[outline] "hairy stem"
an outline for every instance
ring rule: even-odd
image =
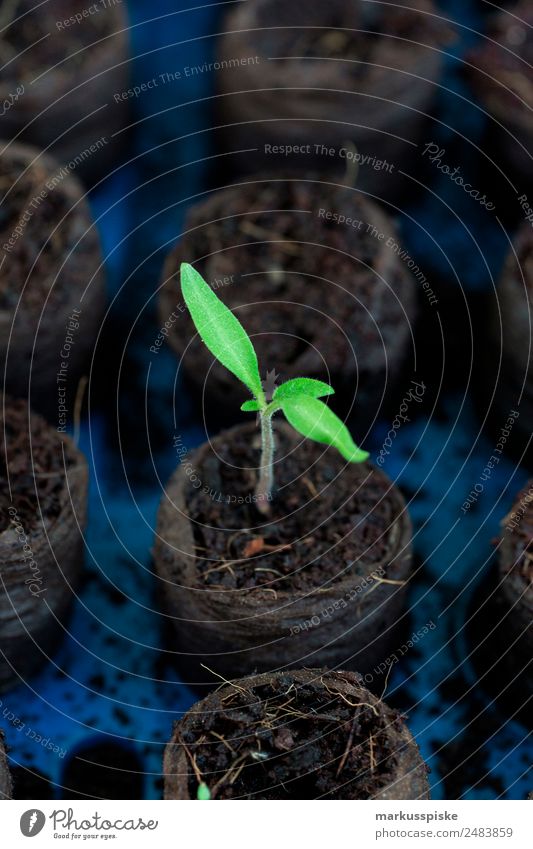
[[[272,498],[273,478],[273,463],[275,443],[272,425],[272,415],[268,410],[260,413],[261,433],[262,446],[261,451],[260,469],[255,492],[257,509],[264,515],[270,514],[270,502]]]

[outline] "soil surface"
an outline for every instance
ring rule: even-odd
[[[519,494],[510,512],[503,522],[505,538],[505,561],[501,566],[506,572],[520,578],[528,587],[533,599],[533,479],[531,479]],[[504,528],[507,523],[510,529]]]
[[[399,779],[405,767],[406,749],[414,787],[425,773],[413,742],[408,739],[402,717],[362,687],[356,674],[309,670],[291,674],[272,676],[266,675],[240,680],[214,693],[176,725],[172,741],[181,753],[185,752],[189,771],[187,795],[195,800],[200,779],[209,786],[212,799],[252,798],[257,799],[368,799],[378,795]],[[167,748],[165,767],[174,767],[172,745]],[[402,796],[398,783],[398,798]]]
[[[423,0],[410,5],[418,6],[418,10],[414,9],[375,6],[367,3],[347,3],[343,0],[332,0],[326,4],[321,3],[311,4],[302,0],[287,3],[282,0],[271,0],[257,4],[255,24],[259,30],[248,35],[255,48],[264,56],[296,56],[303,59],[315,58],[353,60],[353,66],[349,69],[352,76],[361,77],[373,72],[367,63],[374,63],[384,50],[401,53],[409,60],[416,51],[416,42],[432,43],[441,38],[444,28],[433,16],[422,13],[433,10],[432,4]],[[386,37],[391,34],[399,38],[407,38],[412,44],[411,54],[391,39]]]
[[[492,104],[499,104],[499,108],[503,110],[507,120],[513,116],[521,115],[531,123],[531,109],[533,105],[533,10],[530,0],[523,0],[511,8],[512,14],[504,12],[493,17],[488,29],[488,38],[482,47],[472,53],[470,59],[482,73],[474,73],[475,84],[479,91],[487,97]]]
[[[77,203],[81,195],[69,175],[61,177],[60,167],[47,157],[37,159],[32,163],[31,149],[24,146],[16,146],[0,156],[0,244],[8,244],[7,258],[0,273],[0,311],[11,312],[20,304],[24,310],[39,311],[46,302],[46,311],[71,299],[73,290],[81,293],[89,281],[87,265],[92,273],[99,250],[98,238],[85,202]],[[23,233],[15,232],[19,227]]]
[[[56,431],[51,428],[40,415],[28,413],[27,402],[5,398],[5,410],[0,409],[0,533],[10,526],[9,508],[13,507],[17,512],[17,517],[26,533],[36,528],[42,528],[42,521],[52,521],[59,516],[65,502],[65,466],[61,449],[61,441]],[[77,461],[69,454],[69,445],[65,442],[65,453],[66,469]]]
[[[203,586],[230,588],[249,588],[266,584],[295,593],[360,574],[367,575],[373,564],[383,562],[391,548],[391,537],[395,534],[396,504],[390,497],[391,484],[383,474],[368,463],[347,465],[337,452],[302,438],[286,427],[276,431],[277,456],[275,471],[276,492],[266,526],[250,497],[256,482],[256,470],[260,462],[260,437],[241,433],[232,440],[218,443],[218,457],[212,450],[195,473],[205,483],[202,488],[188,487],[187,510],[193,523],[198,558],[198,580]]]
[[[74,74],[91,60],[95,49],[84,50],[113,31],[111,13],[112,3],[109,10],[101,7],[97,13],[86,15],[81,22],[62,30],[58,29],[57,22],[62,22],[87,9],[88,4],[83,0],[50,0],[37,6],[35,0],[20,0],[14,3],[5,2],[0,13],[0,29],[4,30],[0,38],[0,57],[3,64],[9,62],[2,72],[3,77],[29,84],[39,74],[66,60],[69,76]]]
[[[5,750],[3,734],[0,730],[0,800],[5,799],[10,799],[12,787],[11,784],[11,777],[9,771]]]

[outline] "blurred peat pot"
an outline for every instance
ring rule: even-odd
[[[129,53],[126,4],[120,0],[90,4],[83,0],[48,0],[44,3],[33,0],[3,2],[0,12],[0,54],[2,66],[0,85],[1,136],[7,140],[16,139],[50,151],[61,165],[74,169],[85,181],[94,182],[107,172],[120,150],[124,135],[112,136],[128,124],[128,102],[113,99],[112,94],[126,89],[129,78]]]
[[[42,668],[49,658],[49,654],[66,627],[67,616],[82,575],[84,547],[82,535],[86,523],[88,471],[85,459],[67,435],[59,434],[38,415],[31,412],[24,401],[3,397],[0,419],[0,691],[8,689]]]

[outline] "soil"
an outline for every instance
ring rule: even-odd
[[[433,16],[434,4],[420,0],[415,11],[386,6],[363,3],[348,3],[338,0],[328,3],[274,0],[260,0],[251,5],[243,4],[229,11],[224,21],[217,57],[223,64],[216,78],[220,95],[217,105],[223,145],[231,155],[223,162],[237,173],[254,171],[275,160],[275,151],[265,149],[265,144],[311,144],[312,150],[286,158],[285,152],[279,159],[296,168],[324,166],[338,170],[347,164],[340,151],[351,140],[362,155],[387,161],[387,170],[361,166],[357,184],[366,190],[390,197],[407,188],[397,170],[413,159],[410,141],[416,143],[424,129],[425,117],[430,111],[442,65],[440,51],[453,38],[450,28]],[[333,155],[314,150],[314,145],[335,147]]]
[[[35,312],[40,311],[47,300],[47,310],[72,301],[72,288],[81,295],[90,278],[88,270],[96,271],[96,261],[100,261],[99,239],[86,202],[81,200],[81,191],[71,177],[67,177],[51,190],[47,184],[60,174],[60,168],[48,157],[44,157],[24,146],[13,145],[0,156],[0,243],[7,244],[26,213],[30,216],[28,221],[23,223],[23,234],[15,239],[7,254],[0,278],[0,311],[13,312],[17,307]],[[36,206],[31,205],[36,198]]]
[[[204,455],[197,467],[197,474],[206,484],[200,489],[190,488],[186,497],[187,514],[192,518],[198,559],[197,568],[198,585],[211,588],[246,589],[269,586],[289,593],[304,593],[355,574],[362,578],[385,559],[395,532],[395,504],[387,498],[391,482],[367,463],[346,468],[346,463],[340,455],[301,437],[295,441],[294,436],[288,429],[279,429],[276,438],[276,493],[270,514],[264,526],[254,503],[245,503],[255,485],[256,471],[260,464],[260,436],[246,432],[253,438],[230,443],[227,439],[217,446],[217,450]],[[211,492],[221,495],[221,499],[209,497]]]
[[[528,222],[524,222],[517,233],[503,269],[496,293],[491,299],[486,312],[488,318],[487,327],[488,345],[485,343],[486,357],[478,369],[477,391],[480,401],[482,418],[488,412],[490,428],[499,441],[502,429],[513,411],[518,412],[508,435],[506,450],[520,462],[533,463],[530,422],[533,416],[533,369],[529,358],[530,336],[530,314],[533,302],[533,231]]]
[[[509,523],[510,530],[505,530],[505,541],[504,556],[502,560],[502,572],[523,585],[523,591],[530,594],[533,603],[533,479],[531,479],[519,494],[508,516],[503,520],[502,525]]]
[[[492,16],[488,27],[487,38],[483,45],[470,53],[467,58],[473,69],[468,69],[468,75],[485,108],[497,120],[489,122],[489,130],[494,149],[488,152],[500,159],[503,155],[507,167],[519,174],[522,182],[533,178],[533,166],[531,158],[531,147],[533,139],[533,121],[531,111],[533,107],[533,13],[530,0],[521,0],[510,9]],[[518,138],[518,143],[510,134]]]
[[[69,59],[69,74],[75,74],[77,70],[92,61],[91,52],[84,49],[113,32],[113,20],[106,12],[87,15],[80,23],[63,30],[58,30],[56,24],[88,8],[84,0],[50,0],[36,9],[35,0],[19,0],[19,2],[3,4],[5,8],[0,15],[0,29],[4,30],[0,42],[0,56],[3,64],[9,62],[3,72],[3,77],[29,84],[38,73]],[[43,39],[47,33],[52,36]]]
[[[67,435],[59,434],[38,415],[29,412],[26,402],[4,398],[5,409],[0,426],[5,433],[3,438],[0,479],[2,493],[0,503],[0,568],[2,588],[0,595],[0,640],[3,658],[0,662],[0,691],[6,689],[42,668],[65,628],[69,609],[81,577],[84,547],[81,533],[85,527],[88,475],[85,459]],[[12,500],[9,494],[9,482],[12,488]]]
[[[33,0],[3,3],[0,13],[0,58],[3,68],[0,84],[0,103],[5,105],[2,117],[2,138],[28,142],[53,153],[62,164],[75,168],[77,175],[90,182],[105,175],[125,140],[121,131],[127,125],[129,108],[128,102],[109,102],[110,92],[118,92],[127,88],[129,79],[126,4],[120,0],[105,7],[97,3],[90,7],[96,10],[78,22],[63,27],[57,26],[77,14],[86,12],[88,5],[82,0],[50,0],[37,6]]]
[[[11,799],[12,795],[12,790],[11,779],[7,762],[3,735],[0,731],[0,800],[5,799]]]
[[[476,600],[476,609],[470,629],[474,650],[473,661],[482,679],[481,685],[492,693],[506,712],[531,727],[533,696],[533,495],[533,479],[518,495],[510,512],[502,521],[502,534],[499,547],[497,567],[493,568],[484,590]]]
[[[350,188],[321,181],[311,173],[304,178],[258,176],[251,182],[221,190],[189,212],[184,236],[166,262],[160,312],[162,325],[174,313],[169,339],[180,358],[180,368],[213,407],[237,418],[243,389],[227,371],[214,360],[196,336],[194,326],[180,299],[179,270],[182,261],[193,262],[219,296],[237,314],[254,341],[268,392],[268,371],[280,381],[299,375],[329,380],[346,406],[352,405],[355,390],[357,419],[372,419],[409,355],[415,310],[415,283],[405,265],[386,241],[397,238],[391,220],[374,204]],[[358,223],[357,227],[325,218],[326,211]],[[371,226],[384,236],[377,239],[370,231]]]
[[[67,408],[72,413],[78,380],[94,347],[94,342],[105,308],[106,294],[99,240],[84,193],[77,179],[71,175],[61,175],[59,167],[52,159],[25,145],[11,144],[0,157],[0,243],[4,245],[4,260],[0,273],[0,364],[3,370],[7,359],[5,390],[20,397],[28,397],[29,390],[33,407],[58,419],[58,373],[62,366],[65,341],[69,342]]]
[[[25,530],[30,532],[42,526],[43,518],[46,523],[54,522],[60,514],[65,498],[64,487],[65,460],[67,468],[72,468],[78,461],[77,453],[66,451],[63,458],[57,434],[48,427],[40,416],[29,413],[26,402],[20,400],[4,399],[5,406],[0,412],[0,533],[6,530],[11,524],[8,508],[14,507]]]
[[[371,72],[371,68],[365,68],[365,63],[375,63],[385,49],[394,52],[394,47],[386,37],[391,34],[417,42],[437,42],[441,40],[443,28],[435,18],[422,12],[433,11],[432,3],[421,0],[418,11],[414,9],[390,7],[386,9],[364,3],[347,4],[342,0],[333,0],[326,5],[298,0],[288,4],[281,0],[268,0],[257,3],[253,12],[258,30],[253,36],[260,55],[296,56],[304,60],[308,58],[338,58],[355,60],[363,64],[350,67],[350,72],[357,76],[363,76]],[[413,62],[412,56],[406,56],[405,51],[397,47],[397,53],[407,62]],[[238,18],[243,15],[244,10],[233,15]]]
[[[195,799],[200,779],[208,785],[213,799],[327,799],[428,798],[426,770],[401,715],[386,706],[361,685],[359,676],[346,672],[334,673],[323,670],[305,670],[290,674],[245,678],[223,687],[198,704],[177,724],[165,754],[166,799]]]
[[[470,55],[472,60],[481,73],[474,73],[474,80],[477,89],[487,100],[493,110],[504,113],[509,121],[513,116],[521,116],[530,123],[533,103],[533,10],[529,0],[522,0],[509,11],[494,15],[488,28],[488,37],[482,46]]]
[[[398,633],[404,625],[403,609],[407,584],[412,572],[411,525],[402,496],[381,471],[368,464],[346,464],[334,450],[303,439],[284,422],[274,422],[277,443],[276,492],[271,515],[265,521],[251,502],[258,461],[259,435],[255,422],[228,430],[184,459],[168,485],[160,507],[154,556],[159,590],[176,634],[170,645],[189,684],[213,686],[217,674],[230,679],[246,672],[315,665],[353,669],[370,674],[371,687],[384,689],[381,677],[387,667],[375,668],[402,643]]]

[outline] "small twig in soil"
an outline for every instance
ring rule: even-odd
[[[359,715],[355,714],[352,719],[351,727],[346,747],[344,753],[340,762],[336,773],[336,777],[338,777],[342,771],[344,767],[349,754],[352,748],[353,740],[355,731],[355,727],[358,716]]]
[[[313,497],[317,497],[318,496],[318,492],[312,481],[306,476],[303,476],[301,479],[304,484],[307,488]]]
[[[220,571],[229,570],[232,575],[235,580],[237,578],[233,569],[232,570],[232,565],[239,561],[229,561],[225,562],[221,560],[216,566],[212,567],[204,572],[204,577],[214,572]]]
[[[231,754],[235,754],[235,750],[227,740],[221,735],[214,731],[209,732],[215,737],[220,740],[223,744],[225,746],[233,753]]]
[[[370,762],[371,774],[374,774],[376,763],[374,753],[374,739],[372,735],[371,734],[369,738],[370,752]]]
[[[375,706],[369,703],[362,702],[360,703],[352,703],[344,694],[337,690],[333,690],[329,689],[323,679],[324,678],[320,678],[321,682],[327,691],[327,692],[340,698],[347,704],[351,707],[369,707],[378,717],[378,712],[375,707]]]
[[[277,575],[281,578],[285,578],[289,576],[287,576],[275,569],[267,567],[258,567],[254,569],[254,572],[263,572],[272,573]]]
[[[402,586],[408,583],[404,580],[400,580],[384,579],[374,575],[373,574],[372,578],[374,582],[379,583],[394,585]]]
[[[201,784],[203,781],[203,777],[197,765],[195,756],[193,756],[188,747],[185,743],[181,735],[178,730],[177,735],[179,744],[182,746],[186,754],[189,759],[198,784]]]

